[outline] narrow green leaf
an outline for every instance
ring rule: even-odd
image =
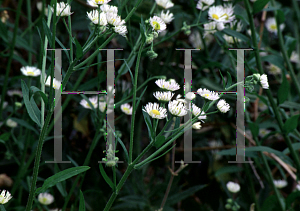
[[[36,112],[34,112],[34,109],[31,102],[29,100],[29,92],[28,88],[26,84],[23,80],[21,80],[21,84],[23,97],[25,105],[25,106],[30,117],[36,124],[38,124],[39,127],[41,127],[40,116],[37,116]]]
[[[147,89],[147,86],[146,86],[143,91],[142,94],[141,94],[139,99],[136,105],[136,108],[138,108],[140,102],[144,94]]]
[[[33,93],[31,97],[32,98],[35,94],[39,94],[42,98],[45,104],[48,104],[48,99],[46,95],[44,94],[46,93],[44,93],[38,88],[34,86],[31,86],[30,89]]]
[[[266,61],[273,64],[277,66],[281,69],[285,69],[284,65],[284,61],[282,57],[277,55],[267,55],[269,56],[265,56],[261,57],[262,61]]]
[[[278,105],[282,103],[287,99],[290,88],[287,80],[285,75],[283,75],[282,78],[282,82],[279,88],[277,96],[278,100],[278,102],[277,100]]]
[[[157,149],[158,148],[162,146],[164,144],[165,140],[165,136],[161,136],[157,137],[155,142],[154,145]]]
[[[81,59],[83,55],[83,51],[81,46],[77,39],[75,37],[76,51],[76,57],[79,61]]]
[[[144,118],[145,121],[148,129],[149,136],[152,142],[153,139],[154,141],[154,132],[153,130],[151,121],[149,116],[148,113],[147,113],[143,110],[142,110]]]
[[[3,206],[5,205],[0,205],[0,211],[6,211],[5,207]]]
[[[299,150],[300,148],[300,143],[293,143],[292,146],[294,150]],[[287,154],[291,153],[290,152],[289,148],[288,147],[284,150],[283,151],[282,153]]]
[[[285,48],[287,52],[288,56],[289,57],[290,57],[292,52],[295,48],[297,43],[297,40],[293,37],[289,36],[285,36]]]
[[[109,177],[107,175],[102,165],[102,163],[99,163],[99,166],[100,172],[102,176],[109,186],[114,190],[115,188],[113,183]]]
[[[215,172],[215,177],[217,177],[223,174],[234,173],[240,172],[243,171],[243,168],[236,166],[225,166],[227,167],[223,167],[219,169]]]
[[[81,190],[80,191],[80,198],[79,207],[79,211],[85,211],[85,205],[84,196]]]
[[[172,195],[167,199],[166,204],[171,205],[175,204],[183,200],[192,195],[198,191],[206,187],[208,185],[198,185],[193,187],[192,187],[184,191],[177,193],[173,195]]]
[[[44,192],[49,188],[57,184],[58,183],[68,179],[83,172],[84,172],[91,168],[88,166],[81,166],[79,167],[73,167],[62,171],[46,179],[43,184],[42,187],[38,188],[35,193],[38,194],[42,192]]]
[[[258,1],[254,2],[253,7],[253,14],[255,14],[261,11],[270,0],[256,0]]]
[[[284,23],[285,19],[285,15],[283,11],[279,9],[278,11],[277,9],[277,15],[279,23],[277,24],[281,24]]]
[[[254,137],[257,137],[259,133],[259,127],[257,123],[249,122],[248,121],[248,125],[252,133],[253,138]]]
[[[249,42],[249,38],[246,36],[236,31],[232,30],[228,28],[226,28],[221,32],[223,32],[229,35],[239,39],[245,42]]]
[[[42,19],[43,29],[45,34],[48,40],[50,46],[54,46],[52,44],[52,35],[51,31],[48,26],[44,18]]]
[[[232,78],[229,72],[227,70],[227,79],[228,77],[227,82],[225,89],[226,87],[226,89],[232,85]]]
[[[298,123],[298,119],[300,114],[296,115],[295,115],[289,118],[284,124],[283,129],[284,133],[288,134],[289,133],[293,131],[293,130],[297,128]]]
[[[117,136],[116,137],[117,142],[119,142],[123,149],[125,154],[125,159],[128,164],[129,160],[129,157],[128,152],[122,140]]]
[[[225,86],[226,86],[224,78],[220,70],[219,70],[222,80],[223,88],[225,91]]]
[[[118,72],[118,75],[123,75],[127,73],[128,71],[132,66],[135,60],[136,56],[136,54],[132,54],[126,61],[126,63],[124,59],[124,63],[121,66]]]

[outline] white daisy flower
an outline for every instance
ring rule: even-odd
[[[108,108],[106,112],[106,110],[107,102],[106,104],[107,98],[108,97],[103,98],[105,97],[100,97],[99,100],[99,109],[102,113],[105,112],[108,114],[114,111],[114,108]],[[113,99],[110,99],[109,105],[110,104],[112,104]]]
[[[225,21],[223,22],[228,23],[234,21],[235,17],[234,12],[234,6],[233,8],[232,4],[229,4],[224,7],[224,12],[223,16],[225,16]]]
[[[41,204],[46,205],[48,205],[54,202],[54,198],[51,194],[47,193],[40,193],[38,196],[38,200]]]
[[[293,51],[290,57],[290,61],[296,63],[300,63],[299,56],[296,52],[297,51]]]
[[[259,136],[262,138],[269,134],[271,131],[264,128],[260,128],[259,131]]]
[[[132,115],[132,106],[131,108],[130,104],[126,103],[127,104],[123,104],[121,105],[121,109],[125,114],[129,115]]]
[[[213,4],[214,4],[215,1],[213,0],[199,0],[197,4],[196,8],[200,10],[204,10],[203,11],[207,9]]]
[[[280,75],[281,73],[281,69],[277,66],[273,64],[269,64],[271,65],[265,67],[268,69],[268,73],[272,75]]]
[[[146,112],[153,118],[158,119],[163,119],[167,117],[167,109],[163,108],[164,107],[159,107],[159,104],[155,103],[153,103],[149,102],[145,107],[146,108],[142,110]]]
[[[167,9],[174,6],[175,5],[171,2],[173,1],[167,0],[156,0],[156,4],[164,8],[165,9]]]
[[[275,187],[280,189],[286,187],[288,184],[286,180],[275,180],[273,181],[275,185]]]
[[[38,69],[38,68],[31,66],[27,66],[23,67],[20,69],[23,75],[28,76],[35,76],[33,77],[38,76],[41,74],[41,70]]]
[[[232,182],[231,181],[226,184],[228,190],[233,193],[236,193],[240,191],[240,185],[238,183]]]
[[[89,0],[88,2],[91,6],[96,5],[101,5],[106,4],[112,0]]]
[[[18,95],[16,96],[22,97],[23,95],[22,96],[22,91],[18,90],[8,90],[7,93],[11,98],[13,95]]]
[[[174,13],[169,13],[170,11],[168,10],[165,14],[162,10],[161,12],[160,17],[167,25],[169,23],[174,19],[173,14]]]
[[[180,87],[178,83],[174,80],[175,81],[167,81],[164,79],[159,79],[154,82],[158,85],[156,86],[158,86],[162,89],[171,91],[175,91],[179,89],[180,89]]]
[[[267,30],[270,32],[277,34],[277,28],[276,21],[274,17],[270,18],[268,18],[265,23]],[[285,26],[284,24],[280,24],[280,29],[283,30]]]
[[[238,22],[237,20],[230,22],[230,27],[232,30],[236,30],[237,32],[241,32],[242,30],[243,25],[241,21]],[[250,37],[251,35],[251,29],[250,31]]]
[[[224,34],[223,37],[228,44],[234,44],[234,38],[233,37],[226,34]],[[236,42],[238,42],[238,39],[236,39]]]
[[[4,204],[8,202],[12,197],[9,191],[5,190],[2,190],[0,197],[0,204]]]
[[[195,116],[198,116],[198,117],[199,118],[197,119],[202,120],[207,118],[207,116],[206,116],[204,111],[201,111],[201,108],[198,107],[194,104],[192,104],[192,114]],[[199,117],[198,114],[199,115],[201,115]],[[199,114],[202,113],[200,114],[202,115]]]
[[[105,4],[100,7],[100,8],[103,12],[108,13],[112,13],[117,14],[118,12],[118,7],[106,4]]]
[[[91,103],[94,107],[95,108],[99,107],[98,106],[97,101],[98,103],[98,96],[95,96],[88,98]],[[87,101],[84,99],[83,98],[80,102],[80,106],[81,104],[84,108],[91,109],[93,108],[89,105],[88,101]],[[100,98],[99,101],[100,103]]]
[[[37,2],[37,4],[36,5],[39,12],[42,12],[42,7],[43,3],[41,2]],[[47,17],[48,14],[48,8],[45,7],[44,12]]]
[[[202,127],[200,122],[197,122],[193,124],[192,128],[196,130],[202,129],[200,128]]]
[[[56,16],[62,16],[60,17],[67,16],[71,16],[69,15],[73,14],[73,11],[71,14],[71,6],[67,4],[63,3],[65,2],[59,2],[61,3],[57,3],[56,8]],[[54,8],[51,7],[52,12],[54,12]]]
[[[87,0],[87,3],[92,7],[98,8],[96,7],[98,7],[98,3],[97,5],[94,0]]]
[[[122,26],[118,26],[114,27],[114,31],[124,37],[126,37],[127,29],[128,28],[124,25]]]
[[[186,95],[186,98],[191,101],[191,100],[195,99],[196,95],[192,92],[188,92]]]
[[[179,117],[183,116],[187,114],[187,110],[185,104],[176,100],[172,100],[174,101],[170,101],[168,105],[168,109],[173,116],[175,116]]]
[[[17,127],[18,123],[17,125],[17,122],[13,121],[12,119],[8,119],[6,122],[6,125],[9,127],[13,128]]]
[[[228,103],[225,103],[227,102],[223,99],[221,99],[217,104],[217,108],[221,111],[219,112],[225,113],[229,111],[230,109],[230,107]]]
[[[90,20],[95,24],[97,25],[106,26],[107,24],[106,14],[102,12],[100,14],[100,24],[99,21],[99,12],[96,10],[94,10],[90,12],[87,12],[87,15]]]
[[[174,95],[175,94],[170,91],[166,92],[162,92],[156,91],[158,92],[153,93],[154,97],[158,100],[164,102],[169,102]]]
[[[200,34],[199,32],[194,30],[190,35],[189,38],[189,42],[191,43],[192,47],[194,47],[196,49],[202,49],[204,47],[201,39]]]
[[[121,19],[121,17],[115,13],[109,12],[111,13],[106,13],[106,18],[108,23],[114,26],[121,26],[125,24],[125,21]]]
[[[204,88],[204,89],[201,88],[197,90],[197,94],[198,94],[203,97],[209,100],[218,100],[219,98],[219,94],[214,92],[215,91],[210,91]]]
[[[219,5],[220,6],[211,6],[209,9],[208,13],[209,19],[210,19],[217,22],[222,22],[226,21],[226,17],[227,18],[224,14],[226,13],[225,7],[224,9],[223,7]]]
[[[152,16],[154,17],[150,17],[150,23],[153,29],[154,30],[159,33],[160,32],[164,31],[166,29],[166,25],[165,23],[161,18],[157,16]]]
[[[260,76],[260,82],[263,89],[269,89],[268,79],[266,74],[264,74]]]
[[[217,22],[213,22],[215,21],[211,22],[210,22],[206,24],[204,24],[204,28],[205,32],[204,33],[204,37],[205,37],[209,34],[215,34],[213,33],[217,32]]]
[[[62,83],[54,78],[53,81],[53,88],[56,89],[60,89],[61,85],[61,84]],[[52,76],[49,76],[45,83],[45,85],[50,87],[52,78],[50,77]]]

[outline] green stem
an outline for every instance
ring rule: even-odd
[[[276,23],[277,27],[279,42],[280,48],[283,55],[283,57],[287,66],[287,68],[291,75],[291,77],[295,85],[298,96],[300,96],[300,85],[298,80],[296,76],[293,68],[291,63],[284,45],[283,37],[282,32],[279,25],[278,11],[276,9],[275,11]],[[274,7],[275,5],[275,4],[274,0],[271,1],[271,2]]]
[[[19,22],[23,0],[19,0],[18,3],[17,11],[14,25],[13,36],[11,43],[11,48],[9,57],[8,61],[6,65],[6,70],[3,87],[2,88],[2,93],[0,103],[0,120],[4,119],[3,118],[3,114],[2,109],[4,101],[4,99],[8,85],[8,79],[9,73],[11,70],[11,66],[13,58],[15,45],[16,41],[17,34],[19,27]]]
[[[142,43],[140,47],[136,63],[135,74],[134,82],[133,87],[133,105],[132,110],[133,110],[131,122],[130,142],[129,155],[129,164],[133,163],[132,162],[133,143],[134,133],[134,127],[136,111],[136,95],[138,74],[139,70],[139,66],[141,58],[142,51],[145,44],[146,43]]]
[[[73,40],[72,33],[71,21],[71,17],[69,14],[68,18],[69,30],[71,34],[69,37],[70,47],[70,59],[72,63],[73,60],[73,53],[72,38]],[[68,2],[68,5],[70,5],[70,0],[66,1]]]
[[[31,6],[31,1],[29,0],[27,0],[27,11],[28,25],[30,26],[32,22]],[[29,47],[32,48],[32,31],[30,27],[29,34]],[[28,55],[28,65],[31,66],[32,62],[32,54],[29,50]]]

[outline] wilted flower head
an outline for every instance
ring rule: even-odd
[[[126,114],[128,115],[132,115],[132,108],[127,102],[126,104],[122,104],[121,106],[121,110]]]
[[[175,80],[167,81],[163,79],[159,79],[154,82],[158,85],[156,86],[158,86],[162,89],[171,91],[175,91],[181,88],[180,87],[179,85]]]
[[[164,21],[159,17],[157,16],[152,16],[154,17],[150,17],[150,23],[154,31],[159,32],[157,33],[164,31],[166,29],[166,25]]]
[[[152,103],[150,102],[144,107],[146,108],[142,110],[146,112],[153,118],[158,119],[163,119],[167,117],[167,110],[165,108],[161,107],[158,106],[160,105],[156,103]]]
[[[209,100],[213,100],[211,101],[219,99],[219,94],[214,92],[215,91],[211,91],[204,88],[204,89],[201,88],[197,90],[197,93],[204,98],[208,99]]]
[[[43,12],[42,11],[43,2],[37,2],[36,4],[37,8],[39,11],[39,12]],[[45,15],[47,16],[48,14],[48,8],[45,7],[44,10]]]
[[[54,199],[54,198],[51,194],[47,193],[40,193],[38,196],[38,200],[41,204],[45,205],[49,205],[49,204],[53,203]]]
[[[11,98],[13,95],[16,95],[20,97],[24,96],[22,95],[22,91],[18,90],[8,90],[7,92],[7,96],[8,94]]]
[[[290,61],[296,63],[300,63],[299,55],[295,52],[297,51],[293,51],[291,54],[290,59]]]
[[[268,18],[265,23],[267,30],[270,32],[277,34],[277,28],[276,21],[274,17],[270,18]],[[280,24],[280,29],[283,30],[285,26],[284,24]]]
[[[162,92],[156,91],[158,92],[153,93],[154,97],[158,100],[164,102],[169,102],[174,95],[175,94],[170,91],[166,92]]]
[[[213,4],[214,4],[215,1],[213,0],[199,0],[197,4],[196,8],[200,10],[204,10],[203,11],[207,9]]]
[[[167,0],[156,0],[157,5],[158,5],[164,8],[165,9],[167,9],[174,6],[175,5],[171,2],[173,1]]]
[[[18,124],[16,124],[18,123],[9,118],[6,122],[6,125],[9,127],[13,128],[17,127]]]
[[[5,190],[2,190],[0,197],[0,204],[4,204],[8,202],[12,197],[9,191]]]
[[[164,11],[161,11],[160,18],[167,24],[171,22],[174,18],[173,15],[173,13],[170,13],[169,9],[165,14]]]
[[[287,182],[286,180],[275,180],[273,181],[275,186],[275,187],[281,189],[279,188],[283,188],[286,187],[288,183]]]
[[[124,25],[120,26],[116,26],[114,27],[114,31],[124,37],[126,37],[127,31],[127,27]]]
[[[230,109],[230,107],[228,103],[226,103],[226,101],[222,99],[217,103],[217,108],[223,113],[225,113],[229,111]]]
[[[240,191],[240,185],[237,183],[231,182],[231,181],[226,184],[228,185],[226,185],[228,190],[233,193],[236,193]]]
[[[187,114],[187,110],[185,104],[176,100],[172,100],[174,101],[170,101],[168,105],[168,109],[173,116],[175,116],[179,117],[183,116]]]
[[[38,69],[38,68],[31,66],[27,66],[23,67],[20,69],[23,75],[28,76],[35,76],[33,77],[38,76],[41,74],[41,70]]]
[[[57,3],[56,8],[56,16],[69,16],[74,13],[72,12],[71,14],[71,7],[70,5],[63,2],[59,2],[61,3]],[[54,12],[54,9],[51,7],[52,12]]]
[[[99,20],[99,14],[98,10],[94,10],[90,12],[87,12],[87,15],[90,20],[95,24],[97,25],[106,26],[107,24],[106,14],[102,12],[100,14],[100,23]]]

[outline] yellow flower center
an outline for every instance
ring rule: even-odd
[[[278,27],[274,24],[270,25],[270,27],[272,30],[276,30],[277,28]]]
[[[214,14],[213,13],[212,18],[218,20],[219,18],[220,17],[216,14]]]
[[[211,95],[207,94],[204,94],[205,97],[209,97]]]
[[[123,109],[126,113],[130,113],[130,109],[126,107],[123,108]]]
[[[160,25],[157,21],[153,21],[154,30],[156,30],[156,31],[160,29]]]
[[[95,1],[97,4],[100,3],[104,3],[104,0],[95,0]]]
[[[89,105],[87,101],[86,106],[89,107],[91,106]],[[94,106],[96,105],[94,103],[90,103]]]
[[[47,203],[48,199],[47,201],[47,198],[43,198],[42,201],[43,203]]]
[[[149,112],[155,115],[160,115],[160,112],[158,110],[154,109]]]
[[[31,75],[34,76],[34,72],[29,71],[28,73],[27,71],[27,75]]]

